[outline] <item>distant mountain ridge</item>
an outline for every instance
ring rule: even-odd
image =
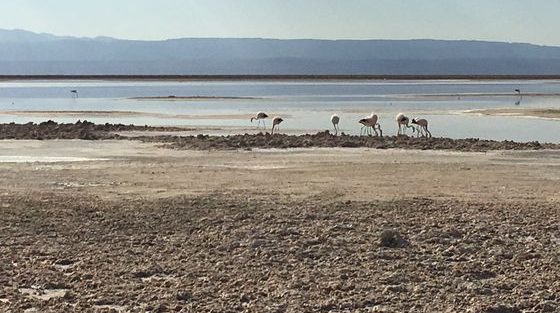
[[[60,36],[52,34],[46,33],[37,33],[19,29],[8,30],[4,29],[0,29],[0,43],[15,42],[40,42],[62,40],[117,40],[111,37],[99,36],[94,38],[84,37]]]
[[[560,75],[560,47],[542,46],[529,44],[476,41],[457,41],[424,39],[412,40],[326,40],[298,39],[294,40],[260,39],[189,38],[154,41],[122,40],[108,37],[82,38],[33,33],[21,30],[0,30],[0,75],[127,75],[236,75],[241,74],[264,75],[306,75],[326,75],[330,74],[367,75]]]

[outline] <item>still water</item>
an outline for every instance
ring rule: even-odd
[[[334,112],[341,117],[340,127],[345,133],[357,134],[361,130],[357,120],[371,112],[378,114],[385,134],[394,134],[398,128],[393,117],[401,111],[412,117],[420,116],[429,120],[431,132],[435,135],[456,138],[475,137],[487,139],[525,141],[560,142],[560,120],[507,116],[484,116],[464,112],[475,109],[506,108],[551,108],[560,109],[560,81],[550,80],[495,81],[451,80],[425,80],[300,81],[71,81],[0,81],[0,123],[12,122],[23,123],[31,121],[38,122],[50,119],[61,122],[73,122],[86,119],[98,123],[112,123],[191,126],[226,133],[236,132],[243,133],[255,129],[248,119],[251,114],[262,111],[285,118],[281,131],[293,133],[314,132],[332,128],[329,119]],[[209,97],[244,97],[252,99],[197,99],[193,100],[133,99],[139,97],[166,97],[171,95],[182,97],[204,96]],[[514,89],[520,89],[524,97],[518,95]],[[77,90],[77,97],[69,90]]]

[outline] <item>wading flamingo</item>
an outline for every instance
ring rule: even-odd
[[[330,119],[332,124],[333,124],[335,132],[335,137],[338,133],[338,126],[340,119],[338,115],[337,114],[333,114]]]
[[[261,111],[260,111],[253,117],[251,117],[251,122],[253,122],[253,120],[257,120],[258,121],[257,128],[258,129],[260,125],[260,124],[262,120],[263,126],[263,128],[266,128],[265,121],[266,118],[268,118],[268,115],[265,113]]]
[[[398,129],[397,136],[402,135],[400,134],[406,135],[406,128],[412,128],[414,133],[415,130],[414,127],[409,125],[409,118],[402,113],[398,113],[395,119],[398,125]],[[402,129],[402,134],[401,132]]]
[[[374,131],[377,137],[378,136],[382,136],[382,130],[379,123],[378,122],[378,116],[373,113],[365,118],[359,120],[358,122],[363,125],[360,132],[360,135],[362,135],[365,127],[366,134],[367,133],[372,136],[370,129]],[[377,132],[378,129],[380,133]]]
[[[516,102],[515,101],[515,105],[519,105],[521,103],[522,99],[522,94],[520,89],[515,89],[514,91],[518,94],[518,98]]]
[[[418,135],[423,137],[425,136],[429,138],[433,137],[432,136],[431,132],[428,129],[428,122],[426,119],[422,119],[416,118],[414,119],[412,119],[411,123],[417,125],[418,125],[419,129],[417,129],[418,133]]]
[[[284,121],[283,120],[281,117],[274,117],[272,123],[272,127],[271,134],[274,134],[274,130],[276,126],[277,130],[279,130],[279,124]]]

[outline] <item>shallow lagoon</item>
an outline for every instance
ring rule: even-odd
[[[560,108],[560,81],[550,80],[508,81],[436,80],[424,81],[365,80],[361,81],[186,81],[182,82],[162,81],[0,81],[0,122],[40,122],[50,119],[60,122],[74,122],[79,119],[86,119],[98,123],[111,123],[190,126],[213,129],[213,133],[250,132],[256,127],[249,122],[248,117],[258,111],[286,117],[281,130],[292,133],[314,132],[332,128],[329,119],[334,112],[341,116],[341,130],[347,133],[357,134],[361,130],[357,120],[371,112],[378,113],[385,134],[396,134],[397,126],[393,119],[396,113],[405,112],[411,117],[420,116],[428,119],[433,136],[445,136],[454,138],[477,137],[486,139],[526,141],[560,142],[560,120],[510,116],[485,116],[464,112],[475,109],[504,108]],[[165,97],[170,96],[250,97],[254,99],[204,99],[184,100],[152,99],[148,100],[130,99],[136,97]],[[521,99],[513,90],[518,88],[526,95]],[[72,97],[71,89],[78,89],[78,98]]]

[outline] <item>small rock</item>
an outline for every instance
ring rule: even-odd
[[[188,301],[192,299],[193,297],[192,293],[188,291],[178,291],[176,295],[176,299],[180,301]]]
[[[407,291],[407,288],[405,286],[399,285],[392,285],[388,286],[384,289],[383,294],[394,293],[403,292]]]
[[[380,245],[384,247],[392,247],[390,248],[402,247],[406,246],[408,243],[400,234],[398,231],[394,230],[384,230],[381,235],[380,240]]]

